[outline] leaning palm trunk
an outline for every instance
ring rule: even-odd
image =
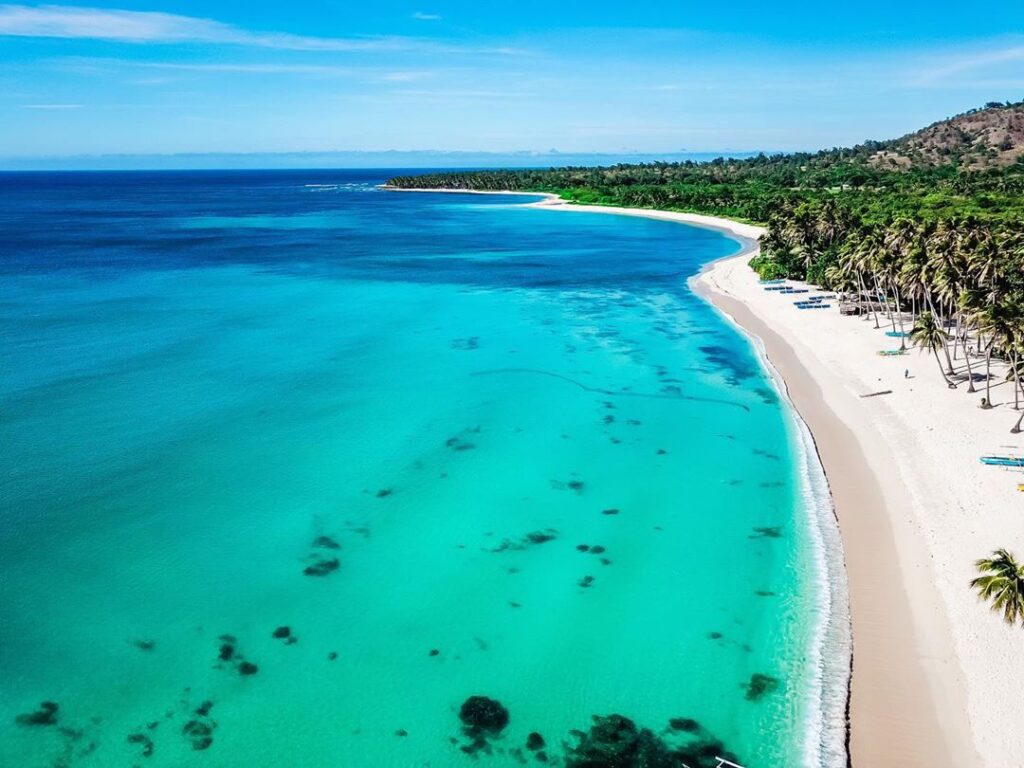
[[[870,297],[870,294],[867,289],[862,273],[858,273],[858,281],[860,288],[860,298],[862,301],[864,296]],[[869,310],[874,316],[875,328],[879,328],[879,324],[875,307],[873,301],[869,301]]]
[[[1020,406],[1020,394],[1021,390],[1020,369],[1018,363],[1018,358],[1015,350],[1011,355],[1011,362],[1013,373],[1015,399],[1014,408],[1015,410],[1019,410]]]
[[[939,356],[937,348],[933,348],[933,352],[942,376],[945,381],[950,388],[955,388],[955,384],[950,378],[943,367],[942,362]]]
[[[969,384],[968,393],[975,393],[976,389],[974,385],[973,370],[971,362],[971,355],[967,343],[967,332],[965,326],[964,344],[965,358],[967,366],[968,378]]]
[[[955,361],[958,356],[958,348],[962,341],[961,334],[963,333],[962,320],[962,313],[956,312],[954,316],[955,318],[955,325],[954,340],[952,356]],[[966,344],[964,344],[965,353],[966,355]]]
[[[874,283],[877,301],[884,305],[886,314],[887,314],[895,332],[895,325],[887,294],[883,291],[882,286],[878,279],[877,275],[873,275],[873,279]]]
[[[901,303],[901,299],[898,285],[894,285],[894,289],[896,306],[896,310],[899,322],[899,329],[901,340],[901,350],[906,350],[906,341],[904,324]]]
[[[955,372],[952,363],[947,342],[943,339],[942,346],[947,363],[946,376],[953,376]],[[940,327],[945,327],[945,321],[941,314],[937,312],[929,294],[928,299],[928,304]]]
[[[989,408],[991,406],[991,367],[992,349],[993,345],[991,340],[986,349],[986,402]]]

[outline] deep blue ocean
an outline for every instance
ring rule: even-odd
[[[526,197],[399,193],[377,188],[393,171],[296,171],[0,174],[0,441],[4,456],[0,510],[0,766],[453,766],[576,765],[609,714],[629,718],[645,742],[689,757],[694,768],[726,753],[748,768],[819,764],[821,583],[800,430],[749,342],[687,287],[687,278],[741,245],[720,233],[661,221],[528,207]],[[472,726],[462,705],[474,695],[499,701],[508,721]]]

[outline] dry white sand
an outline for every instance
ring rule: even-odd
[[[765,291],[747,265],[761,228],[711,216],[612,207],[571,205],[549,196],[534,205],[555,209],[642,216],[719,229],[739,237],[747,246],[742,254],[715,262],[696,279],[693,286],[749,333],[761,339],[795,406],[812,431],[831,487],[844,545],[849,581],[854,656],[850,706],[852,763],[859,768],[890,766],[990,766],[996,768],[1024,767],[1024,713],[1019,702],[1024,688],[1024,631],[1006,625],[969,590],[974,560],[1004,546],[1024,558],[1024,495],[1016,490],[1024,474],[981,465],[977,458],[988,453],[1024,455],[1024,436],[1009,433],[1016,419],[1011,385],[993,386],[994,409],[980,410],[983,384],[977,394],[948,389],[932,356],[914,350],[900,357],[880,357],[876,352],[901,345],[868,319],[840,316],[836,303],[828,310],[799,311],[793,303],[798,297]],[[1001,382],[1003,368],[993,368]],[[982,359],[974,372],[984,372]]]
[[[1024,631],[1007,626],[975,598],[967,583],[975,575],[973,561],[1002,546],[1024,555],[1024,495],[1015,490],[1024,475],[979,464],[979,456],[992,453],[1024,455],[1024,437],[1009,433],[1017,418],[1010,384],[993,387],[993,410],[980,410],[982,391],[968,395],[966,383],[951,391],[942,379],[933,356],[914,350],[901,357],[880,357],[876,352],[901,346],[869,319],[839,316],[838,309],[800,311],[792,303],[800,297],[765,291],[747,265],[748,257],[733,257],[714,264],[697,281],[717,304],[746,327],[754,317],[759,326],[748,330],[766,337],[770,356],[785,344],[817,391],[794,400],[819,443],[826,437],[819,425],[824,407],[836,414],[858,444],[882,492],[882,511],[846,501],[835,486],[847,468],[821,453],[835,496],[850,577],[854,648],[851,746],[855,765],[985,765],[999,767],[1024,765],[1024,716],[1017,707],[1024,683]],[[891,654],[908,652],[902,663],[917,665],[929,695],[922,702],[906,695],[903,677],[910,671],[893,664]],[[811,384],[795,380],[782,371],[791,390]],[[940,731],[935,744],[928,732],[937,719]],[[863,530],[867,518],[878,518],[875,531]],[[881,571],[901,580],[897,585],[879,577]],[[865,394],[887,390],[892,393],[864,399]],[[884,561],[892,554],[898,568]],[[1000,380],[1005,369],[993,367]]]

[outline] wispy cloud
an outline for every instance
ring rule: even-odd
[[[927,64],[916,72],[912,79],[915,84],[928,85],[945,83],[949,78],[966,73],[971,73],[995,67],[1000,67],[1017,62],[1024,62],[1024,44],[1017,43],[1012,45],[994,46],[985,50],[958,54],[947,54],[935,62]]]
[[[49,5],[40,6],[0,5],[0,35],[11,36],[101,40],[138,43],[165,43],[200,42],[245,45],[279,49],[344,51],[399,47],[399,41],[385,38],[369,39],[324,38],[277,33],[252,32],[210,19],[164,13]]]
[[[23,109],[38,110],[70,110],[82,108],[82,104],[25,104],[20,106]]]
[[[0,36],[99,40],[142,44],[149,43],[203,43],[248,46],[287,50],[324,51],[390,51],[427,50],[507,54],[516,52],[508,48],[461,49],[451,45],[423,38],[397,37],[316,37],[277,32],[252,31],[211,19],[166,13],[53,5],[36,6],[0,4]]]
[[[123,75],[126,70],[136,70],[139,76],[129,82],[135,85],[158,85],[180,80],[176,73],[260,75],[281,75],[308,76],[312,78],[347,78],[363,81],[398,83],[413,83],[437,77],[446,72],[457,71],[450,69],[396,69],[377,66],[351,66],[328,64],[310,64],[279,62],[189,62],[138,60],[120,58],[60,57],[48,61],[49,65],[58,70],[89,75]],[[142,76],[146,70],[157,70],[171,75]]]
[[[190,63],[168,62],[125,62],[123,66],[190,72],[257,74],[298,74],[340,76],[350,75],[359,72],[359,68],[327,65],[313,65],[266,63]]]
[[[421,12],[416,12],[412,14],[412,18],[417,20],[424,21],[438,21],[442,20],[442,16],[438,14]]]

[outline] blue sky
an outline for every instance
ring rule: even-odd
[[[651,152],[812,149],[898,135],[988,100],[1024,99],[1024,2],[997,0],[977,6],[965,2],[902,0],[880,3],[691,2],[664,0],[490,3],[479,0],[362,3],[325,0],[292,2],[162,0],[81,5],[0,5],[0,157],[17,158],[55,155],[423,149],[484,151]]]

